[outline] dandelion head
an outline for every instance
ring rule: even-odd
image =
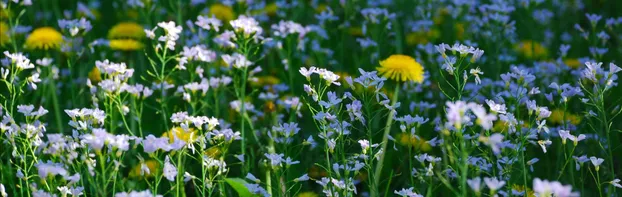
[[[551,123],[555,124],[559,124],[560,125],[565,123],[563,122],[569,122],[574,125],[578,125],[581,121],[581,117],[572,113],[565,111],[561,109],[556,109],[552,110],[551,114],[548,119]]]
[[[204,151],[205,155],[206,155],[211,158],[219,158],[222,153],[222,152],[218,146],[213,146]]]
[[[538,42],[528,40],[520,42],[516,48],[516,49],[519,54],[528,59],[543,59],[547,57],[548,53],[547,49],[543,45]]]
[[[117,39],[128,39],[139,40],[145,38],[145,35],[144,28],[140,25],[136,23],[132,22],[122,22],[117,24],[110,29],[108,33],[108,39],[114,40]]]
[[[563,63],[568,67],[573,69],[577,69],[581,67],[582,65],[580,61],[581,60],[579,60],[575,58],[570,58],[563,60]]]
[[[115,40],[110,40],[109,45],[112,50],[129,51],[133,51],[137,50],[142,49],[143,45],[140,41],[135,40],[131,39],[113,39]]]
[[[416,46],[419,44],[426,44],[439,38],[441,34],[439,30],[435,28],[434,29],[430,29],[430,31],[421,31],[413,32],[409,34],[406,35],[406,41],[407,45],[412,46]]]
[[[101,75],[101,71],[96,67],[98,66],[93,66],[92,70],[88,73],[88,77],[91,81],[93,83],[97,83],[101,81],[102,80]]]
[[[351,27],[348,29],[348,33],[353,36],[360,37],[364,36],[363,29],[360,27]]]
[[[407,132],[403,132],[398,135],[398,141],[401,145],[410,147],[414,148],[414,150],[418,151],[427,152],[431,150],[431,145],[424,139],[416,135],[411,135],[411,134]]]
[[[318,197],[320,196],[316,193],[312,192],[303,192],[299,194],[298,193],[297,197]]]
[[[131,178],[142,178],[140,177],[149,178],[153,177],[157,174],[159,174],[158,171],[160,168],[160,164],[155,160],[151,159],[137,164],[133,166],[129,174],[130,179]]]
[[[195,130],[196,129],[191,128],[187,130],[187,131],[180,127],[172,127],[171,130],[163,134],[162,137],[167,137],[169,138],[169,142],[172,143],[174,142],[176,138],[185,142],[191,142],[196,140],[197,138],[197,134]]]
[[[8,25],[4,22],[0,21],[0,47],[5,45],[6,44],[10,42],[8,31],[9,33],[9,30]]]
[[[280,79],[276,77],[267,75],[268,76],[258,76],[255,81],[251,81],[251,85],[254,87],[263,87],[267,85],[276,85],[280,83]]]
[[[424,68],[413,58],[409,56],[405,55],[391,55],[390,57],[384,60],[380,61],[380,67],[377,67],[377,69],[382,76],[390,79],[403,82],[408,81],[413,81],[418,83],[422,83],[424,79]]]
[[[235,18],[235,14],[232,8],[228,6],[221,4],[215,4],[211,6],[210,5],[208,16],[214,16],[218,19],[222,21],[227,22],[234,19]]]
[[[263,10],[264,13],[269,16],[275,16],[278,10],[278,5],[274,2],[272,3],[271,3],[265,6]]]
[[[50,27],[42,27],[36,29],[27,37],[25,45],[29,49],[40,49],[44,50],[53,49],[58,49],[62,43],[63,39],[62,34],[55,29]]]

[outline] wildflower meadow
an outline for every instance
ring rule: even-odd
[[[0,197],[75,197],[79,196],[154,197],[232,196],[247,197],[424,197],[451,196],[502,197],[622,197],[622,87],[618,86],[622,62],[622,1],[618,0],[0,0]]]

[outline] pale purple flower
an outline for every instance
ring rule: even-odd
[[[218,32],[220,27],[222,26],[222,22],[214,16],[209,17],[199,16],[198,15],[196,23],[195,24],[200,27],[207,30],[212,30],[212,29]]]
[[[476,193],[480,193],[482,188],[482,184],[481,184],[482,179],[479,177],[475,177],[475,178],[467,180],[467,183],[472,190]]]
[[[505,181],[499,180],[495,177],[492,178],[486,177],[485,176],[484,181],[489,189],[493,191],[495,191],[501,188],[505,185],[506,182]]]
[[[567,197],[578,197],[580,193],[572,192],[572,186],[568,185],[563,185],[559,182],[555,181],[551,182],[547,180],[542,180],[536,177],[533,181],[533,190],[537,197],[538,196],[544,196]]]
[[[174,165],[170,163],[170,159],[169,156],[166,156],[164,164],[163,173],[167,180],[172,181],[170,182],[175,181],[175,179],[178,173],[177,169]]]
[[[604,162],[604,159],[600,158],[598,158],[593,156],[589,158],[591,162],[594,166],[596,171],[600,171],[599,170],[600,165]]]

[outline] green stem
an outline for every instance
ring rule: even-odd
[[[375,185],[378,186],[379,184],[380,178],[379,178],[382,171],[383,166],[384,158],[387,152],[386,148],[387,146],[388,140],[388,136],[390,132],[394,116],[396,112],[394,109],[390,110],[389,114],[383,135],[383,139],[381,144],[382,148],[380,149],[385,152],[384,153],[380,155],[380,158],[376,167],[374,175],[375,179]],[[392,99],[391,100],[391,106],[394,107],[397,101],[399,96],[400,84],[398,83],[395,87],[395,88]]]
[[[59,129],[59,133],[63,133],[64,132],[64,128],[63,126],[60,106],[58,98],[56,91],[55,85],[56,85],[55,81],[54,81],[51,76],[50,79],[51,79],[49,83],[50,85],[50,91],[51,93],[54,110],[55,120],[56,120],[57,128]]]

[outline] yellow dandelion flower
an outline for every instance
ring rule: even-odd
[[[315,12],[317,13],[321,13],[326,10],[327,10],[328,6],[325,4],[320,4],[315,8]]]
[[[548,119],[551,123],[556,124],[564,124],[564,110],[560,109],[555,109],[551,111],[551,114]],[[570,123],[574,125],[578,125],[581,121],[581,117],[569,112],[565,112],[565,119],[566,121],[570,121]]]
[[[272,3],[271,3],[265,6],[264,11],[268,16],[275,16],[277,12],[278,8],[277,4],[274,2]]]
[[[114,50],[127,51],[133,51],[137,50],[142,49],[143,45],[140,41],[135,40],[131,39],[113,39],[115,40],[110,40],[109,43],[110,48]]]
[[[280,79],[277,78],[273,76],[260,76],[255,78],[257,79],[253,81],[251,81],[251,85],[255,87],[262,87],[266,85],[275,85],[280,83]]]
[[[197,134],[195,130],[196,129],[190,128],[189,131],[185,131],[180,127],[174,127],[169,131],[167,132],[162,135],[164,137],[168,137],[171,144],[172,143],[173,143],[175,138],[173,137],[176,136],[178,140],[179,139],[186,142],[193,141],[195,141],[197,138]]]
[[[412,135],[409,133],[400,133],[398,136],[398,142],[399,144],[404,146],[411,147],[415,150],[426,152],[430,151],[432,148],[430,144],[428,144],[426,140],[416,135]]]
[[[234,17],[234,12],[232,8],[228,6],[221,4],[213,4],[209,9],[208,16],[214,16],[218,19],[224,22],[224,23],[228,23],[228,21],[233,20],[235,16]]]
[[[138,178],[142,177],[149,178],[153,177],[157,174],[159,174],[159,168],[160,170],[159,163],[155,160],[148,160],[133,166],[129,174],[130,179],[131,178]],[[142,164],[145,164],[149,170],[149,173],[143,172],[142,168]]]
[[[523,41],[517,45],[516,50],[524,57],[528,59],[544,59],[548,56],[548,52],[546,48],[541,44],[537,42],[529,40],[524,40],[526,41]]]
[[[7,9],[2,6],[0,6],[0,19],[6,19],[12,17],[12,12],[8,9]]]
[[[440,32],[438,29],[434,28],[429,30],[431,31],[425,31],[413,32],[409,34],[406,35],[406,41],[407,45],[412,46],[414,46],[420,44],[425,44],[440,37]]]
[[[456,34],[456,38],[459,40],[462,40],[464,38],[465,28],[465,24],[460,22],[458,22],[454,24],[454,30]]]
[[[298,194],[297,197],[319,197],[319,195],[313,192],[305,192]]]
[[[413,58],[409,56],[405,55],[401,55],[392,55],[388,58],[380,62],[380,67],[376,68],[381,75],[389,79],[400,81],[413,81],[419,83],[423,82],[424,78],[424,68]]]
[[[507,123],[504,122],[499,120],[494,122],[492,130],[495,132],[499,132],[501,133],[506,132],[510,129]],[[529,128],[530,125],[529,125],[528,121],[522,121],[524,122],[521,126],[521,128]]]
[[[88,77],[91,81],[94,85],[102,80],[101,75],[101,73],[99,69],[98,69],[95,65],[89,73],[88,72]]]
[[[571,58],[563,60],[564,64],[570,68],[575,69],[580,68],[582,65],[580,61],[578,59],[574,58]]]
[[[108,39],[129,39],[140,40],[144,38],[145,36],[144,28],[140,25],[136,23],[132,22],[121,22],[112,27],[108,32]]]
[[[444,23],[446,17],[451,15],[448,9],[446,8],[442,8],[438,10],[436,14],[433,18],[433,21],[435,25],[440,25]]]
[[[493,131],[495,132],[499,132],[499,133],[503,132],[507,132],[508,130],[508,126],[505,122],[501,121],[495,121],[493,125]]]
[[[0,47],[5,45],[6,44],[10,43],[9,34],[8,35],[9,30],[8,25],[5,23],[0,21]]]
[[[211,158],[216,158],[220,157],[221,153],[222,154],[221,150],[217,146],[213,146],[213,147],[208,148],[204,153]]]
[[[26,48],[31,49],[41,49],[45,50],[52,49],[58,49],[63,41],[62,34],[56,30],[50,27],[42,27],[34,30],[28,37],[25,44]]]

